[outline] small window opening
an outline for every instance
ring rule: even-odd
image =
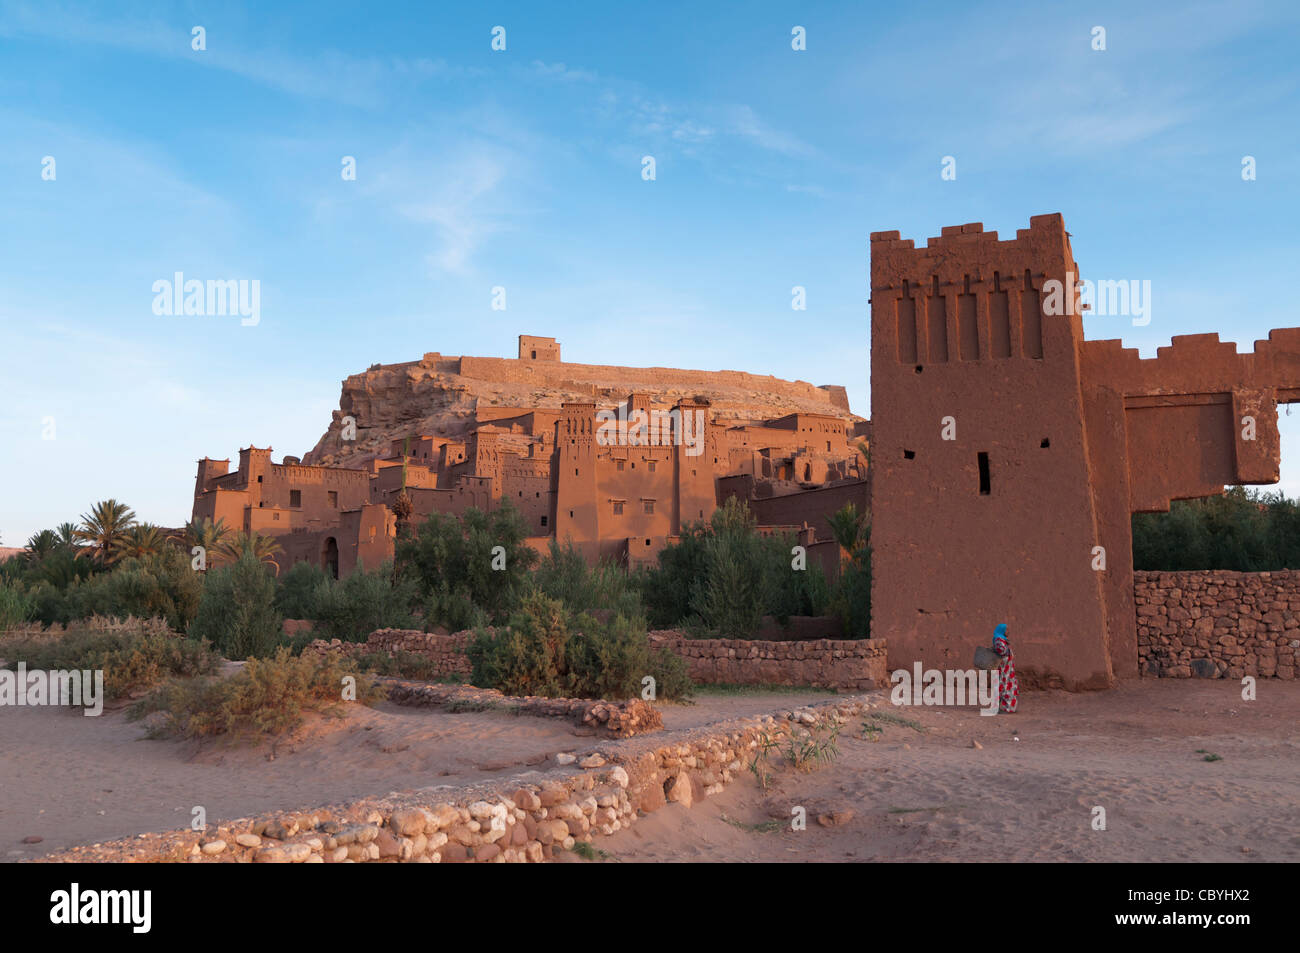
[[[987,452],[980,452],[977,457],[979,470],[979,491],[981,495],[989,495],[991,491],[990,483],[989,460]]]
[[[1050,439],[1045,437],[1041,440],[1040,444],[1040,448],[1050,448]]]
[[[903,453],[904,459],[910,460],[915,458],[915,452],[911,450],[904,450]]]

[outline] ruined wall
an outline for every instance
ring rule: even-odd
[[[643,738],[604,747],[610,757],[595,751],[577,762],[584,772],[538,778],[536,771],[510,781],[453,790],[428,788],[297,812],[278,812],[213,824],[203,832],[185,830],[146,834],[70,849],[44,858],[48,862],[331,863],[388,862],[392,863],[547,862],[579,842],[613,834],[673,802],[687,808],[721,792],[736,779],[748,775],[744,765],[764,740],[783,740],[804,726],[847,726],[881,702],[851,698],[782,713],[742,719],[689,732],[666,744]]]
[[[1225,571],[1195,571],[1191,572],[1135,572],[1135,599],[1137,616],[1138,652],[1141,675],[1151,677],[1225,677],[1238,679],[1245,675],[1295,679],[1300,657],[1300,571],[1245,573]]]
[[[885,641],[874,639],[851,640],[775,641],[729,639],[688,639],[675,629],[650,632],[652,647],[665,647],[686,660],[691,680],[704,684],[755,684],[820,687],[841,690],[862,690],[889,685]]]

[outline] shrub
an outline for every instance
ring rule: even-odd
[[[871,570],[869,550],[859,550],[859,558],[842,563],[840,577],[832,592],[828,610],[839,616],[845,639],[870,638],[871,600]]]
[[[493,687],[509,695],[526,695],[563,696],[567,687],[567,656],[568,625],[563,604],[540,593],[535,593],[526,597],[520,610],[511,616],[509,625],[492,633],[480,631],[468,646],[467,653],[472,665],[471,683],[480,687]]]
[[[189,629],[191,638],[206,639],[227,658],[236,659],[269,655],[280,640],[282,632],[282,618],[274,608],[275,582],[270,572],[254,555],[245,554],[231,565],[208,570],[197,614]]]
[[[575,697],[621,700],[640,696],[645,676],[654,677],[655,699],[686,700],[691,696],[693,688],[684,659],[664,648],[651,652],[644,621],[638,617],[630,619],[620,615],[605,623],[600,623],[586,615],[574,621],[576,631],[568,641],[568,662],[571,679],[569,693]]]
[[[559,599],[570,612],[590,612],[594,610],[605,610],[630,617],[644,615],[640,593],[635,579],[619,567],[605,561],[590,569],[580,551],[571,541],[562,546],[552,538],[549,551],[532,574],[532,583],[537,590],[554,599]]]
[[[139,558],[120,559],[111,571],[97,574],[73,583],[64,591],[63,618],[42,621],[71,621],[92,616],[113,617],[162,618],[172,628],[183,631],[195,617],[203,588],[203,576],[192,569],[188,558],[179,550],[169,547],[157,553]]]
[[[644,571],[639,579],[649,623],[657,629],[678,626],[693,615],[692,601],[700,581],[706,578],[705,542],[710,532],[707,524],[690,523],[684,526],[678,543],[666,547],[659,553],[658,566]]]
[[[414,628],[419,622],[412,614],[411,608],[418,595],[413,580],[395,578],[391,564],[386,564],[376,571],[367,572],[360,568],[338,583],[326,580],[319,583],[313,595],[314,615],[308,616],[317,622],[314,633],[318,638],[351,641],[364,641],[371,632],[383,628]]]
[[[152,687],[170,676],[195,676],[213,671],[218,659],[203,642],[174,635],[161,621],[129,619],[120,623],[94,618],[81,626],[61,633],[47,633],[5,641],[3,651],[8,669],[24,661],[29,669],[58,670],[103,670],[106,698],[115,699]]]
[[[679,542],[661,551],[658,567],[643,574],[640,587],[650,622],[657,627],[684,626],[692,631],[713,632],[724,637],[751,638],[768,614],[784,624],[792,615],[815,615],[825,611],[832,595],[819,566],[796,571],[792,566],[793,538],[785,535],[762,535],[744,500],[732,497],[716,510],[708,524],[692,524],[685,529]]]
[[[692,689],[683,660],[664,649],[651,653],[643,619],[618,616],[605,624],[586,614],[573,615],[557,600],[537,591],[526,598],[520,610],[511,616],[509,625],[492,633],[480,632],[467,648],[472,667],[471,682],[480,687],[492,687],[510,695],[541,695],[551,697],[578,697],[620,700],[639,695],[645,675],[655,677],[657,698],[685,699]]]
[[[308,562],[300,562],[295,564],[279,577],[274,605],[285,619],[315,619],[317,610],[316,593],[321,584],[328,584],[330,579],[323,569]]]
[[[344,677],[353,674],[335,653],[294,657],[283,646],[269,659],[249,659],[239,673],[225,679],[174,680],[134,706],[128,715],[136,720],[157,712],[163,716],[150,726],[149,735],[200,738],[223,735],[277,735],[291,730],[300,725],[307,710],[333,715],[341,712]],[[380,699],[384,692],[366,675],[356,677],[356,701],[369,705]]]
[[[434,513],[423,523],[401,536],[396,545],[396,564],[400,578],[413,582],[427,622],[440,622],[455,630],[505,619],[517,607],[528,588],[528,573],[538,560],[538,554],[527,545],[528,523],[507,499],[489,514],[471,507],[461,519],[449,515]],[[494,548],[501,547],[503,551],[494,556]]]
[[[0,581],[0,632],[28,621],[34,618],[37,606],[35,598],[18,582]]]

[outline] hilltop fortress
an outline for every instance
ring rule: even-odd
[[[729,495],[745,497],[763,527],[795,532],[814,558],[834,573],[839,559],[824,518],[851,501],[865,512],[867,421],[850,413],[845,389],[730,371],[715,372],[564,363],[554,338],[520,335],[518,358],[455,357],[428,352],[420,361],[373,367],[346,380],[329,429],[307,456],[271,462],[271,448],[242,448],[236,471],[227,460],[199,460],[192,517],[224,520],[229,527],[276,537],[285,553],[282,563],[310,562],[343,576],[361,564],[373,568],[392,557],[396,535],[395,503],[404,489],[416,522],[433,513],[462,514],[471,507],[489,511],[507,499],[525,516],[534,548],[545,549],[551,540],[572,541],[591,562],[603,558],[630,567],[652,562],[688,523],[706,520]]]

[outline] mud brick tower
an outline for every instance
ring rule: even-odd
[[[1072,295],[1079,273],[1060,214],[1034,216],[1009,242],[975,224],[949,227],[921,249],[890,231],[871,235],[871,305],[873,631],[889,640],[890,667],[968,668],[975,645],[987,643],[997,622],[1008,622],[1019,667],[1032,679],[1075,689],[1099,688],[1138,674],[1132,569],[1131,513],[1167,510],[1171,500],[1217,494],[1228,484],[1278,481],[1277,402],[1300,400],[1300,328],[1275,331],[1247,355],[1212,334],[1175,337],[1150,360],[1114,341],[1084,341],[1077,305],[1064,314],[1044,314],[1045,282],[1056,281]]]

